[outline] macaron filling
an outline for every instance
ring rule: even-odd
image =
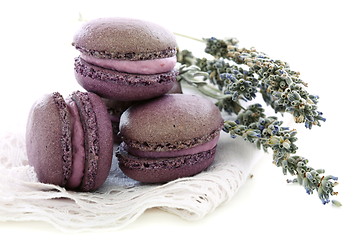
[[[80,56],[82,59],[91,64],[101,67],[121,72],[131,73],[138,74],[147,74],[145,75],[163,73],[171,71],[175,67],[176,63],[176,56],[165,58],[154,59],[148,60],[133,60],[135,61],[127,60],[111,59],[99,58],[95,57],[85,54],[81,53]]]
[[[136,156],[140,157],[153,158],[174,157],[182,156],[187,155],[191,155],[210,150],[214,148],[216,146],[219,139],[220,135],[217,135],[216,137],[209,141],[205,143],[188,148],[179,150],[167,151],[142,151],[137,148],[131,147],[127,145],[124,146],[130,154]]]
[[[70,113],[71,119],[71,126],[72,132],[71,136],[72,148],[72,169],[71,174],[67,182],[66,186],[69,188],[76,188],[80,186],[84,175],[85,163],[85,158],[84,137],[84,133],[80,118],[79,112],[75,102],[70,99],[66,99],[66,103]]]

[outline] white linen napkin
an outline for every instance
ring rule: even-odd
[[[230,200],[246,181],[253,166],[263,154],[252,145],[239,138],[233,139],[227,134],[222,132],[220,138],[214,163],[206,170],[192,177],[183,178],[164,184],[142,184],[125,176],[117,166],[117,159],[113,158],[113,163],[109,177],[103,186],[95,192],[78,192],[70,191],[58,186],[38,182],[36,175],[32,167],[28,165],[26,157],[24,135],[11,133],[0,136],[0,221],[42,221],[47,222],[62,230],[67,232],[88,231],[100,229],[119,229],[136,220],[146,209],[157,208],[174,214],[186,220],[199,220],[216,209],[220,205]]]

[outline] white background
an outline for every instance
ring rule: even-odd
[[[267,155],[256,166],[253,172],[254,177],[245,184],[230,202],[224,204],[200,221],[187,222],[176,216],[153,209],[148,211],[136,221],[120,231],[73,234],[62,233],[46,223],[35,222],[0,222],[0,230],[3,236],[11,233],[12,238],[28,236],[75,239],[80,237],[109,239],[140,236],[161,239],[207,238],[252,239],[268,238],[285,239],[333,239],[349,236],[353,239],[359,239],[359,208],[359,157],[357,151],[359,147],[358,86],[360,70],[359,66],[359,6],[355,0],[331,1],[258,1],[254,0],[240,1],[109,1],[11,1],[0,6],[0,70],[1,91],[0,96],[1,122],[0,131],[23,131],[29,108],[35,99],[45,93],[59,91],[65,95],[79,88],[73,76],[73,59],[77,54],[71,45],[72,37],[79,25],[79,14],[85,19],[112,16],[125,16],[145,19],[159,23],[173,31],[199,38],[206,37],[237,37],[243,47],[255,47],[274,58],[289,62],[293,70],[300,71],[303,80],[309,83],[309,92],[320,95],[319,107],[327,119],[323,126],[310,131],[297,124],[299,153],[310,160],[310,165],[316,168],[325,168],[328,173],[339,177],[340,185],[334,189],[340,192],[336,198],[344,204],[341,208],[335,208],[330,205],[323,206],[316,195],[308,196],[302,187],[286,184],[282,171],[272,164],[271,155]],[[203,46],[199,43],[179,38],[180,47],[200,52]]]

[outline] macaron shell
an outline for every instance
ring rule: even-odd
[[[134,101],[148,99],[162,95],[170,91],[176,81],[176,79],[178,72],[174,70],[170,72],[150,75],[140,75],[124,73],[111,70],[95,66],[88,63],[80,58],[75,58],[75,76],[78,83],[88,91],[93,92],[102,97],[122,101]]]
[[[127,153],[122,144],[120,145],[116,153],[119,160],[119,167],[124,173],[126,175],[131,178],[144,183],[159,183],[168,182],[183,177],[189,177],[201,172],[210,166],[214,160],[215,157],[216,147],[210,150],[195,154],[169,158],[157,158],[157,159],[137,157]]]
[[[73,40],[73,44],[77,49],[86,54],[97,57],[102,58],[137,60],[152,59],[170,57],[176,55],[176,41],[174,36],[171,32],[160,26],[154,23],[137,19],[125,18],[115,18],[101,18],[92,20],[85,23],[75,35]]]
[[[112,159],[113,153],[113,138],[112,127],[110,119],[108,114],[107,109],[100,97],[92,93],[88,93],[94,111],[96,116],[96,120],[98,128],[98,133],[99,141],[98,139],[99,149],[99,161],[95,181],[94,189],[96,189],[102,185],[108,177],[111,166]]]
[[[133,105],[122,114],[120,122],[120,133],[123,140],[130,146],[143,151],[164,151],[184,149],[207,142],[218,136],[223,124],[223,120],[219,110],[211,101],[197,95],[181,94],[169,94],[153,99],[141,104]]]
[[[44,96],[36,102],[34,104],[30,112],[27,124],[26,133],[26,147],[29,164],[33,166],[39,181],[45,183],[52,183],[60,186],[64,186],[71,173],[72,156],[71,153],[71,133],[70,116],[64,100],[59,93],[52,93]]]
[[[83,191],[90,191],[96,189],[103,184],[107,177],[110,170],[112,155],[112,149],[113,143],[111,122],[105,105],[102,101],[100,97],[92,93],[84,93],[79,91],[72,94],[71,98],[73,99],[77,106],[79,111],[80,117],[84,131],[85,139],[84,143],[86,158],[84,176],[80,188]]]
[[[107,108],[107,110],[109,114],[112,125],[114,143],[120,143],[121,141],[120,136],[118,135],[119,131],[119,128],[120,118],[123,112],[127,109],[132,105],[140,101],[120,101],[112,99],[102,98],[102,100],[105,104]],[[176,81],[175,82],[173,86],[168,93],[176,93],[181,94],[182,90],[180,82]]]

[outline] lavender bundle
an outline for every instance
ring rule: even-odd
[[[233,120],[225,121],[223,131],[227,132],[232,138],[241,137],[245,140],[255,144],[260,149],[267,151],[271,149],[273,153],[273,162],[277,167],[281,167],[283,174],[295,176],[295,178],[286,181],[301,184],[305,189],[306,193],[312,194],[316,191],[322,203],[326,204],[330,202],[337,206],[342,205],[337,200],[330,201],[330,197],[338,194],[332,189],[336,186],[338,178],[331,175],[324,175],[325,171],[321,169],[314,169],[308,165],[308,159],[295,155],[298,148],[295,143],[297,131],[284,126],[282,121],[276,116],[266,116],[264,107],[255,102],[246,108],[242,106],[242,102],[255,100],[257,96],[261,95],[266,104],[272,107],[276,113],[288,113],[292,114],[296,123],[303,123],[308,130],[315,126],[319,126],[326,120],[318,109],[317,105],[319,97],[306,91],[307,84],[300,79],[300,73],[291,70],[289,64],[283,61],[272,59],[264,53],[260,52],[253,48],[248,49],[238,47],[238,42],[235,38],[221,40],[213,37],[201,40],[205,43],[205,52],[211,55],[211,58],[195,58],[190,50],[179,51],[177,57],[180,64],[178,80],[183,81],[197,88],[201,93],[216,99],[216,105],[222,110],[233,116]]]

